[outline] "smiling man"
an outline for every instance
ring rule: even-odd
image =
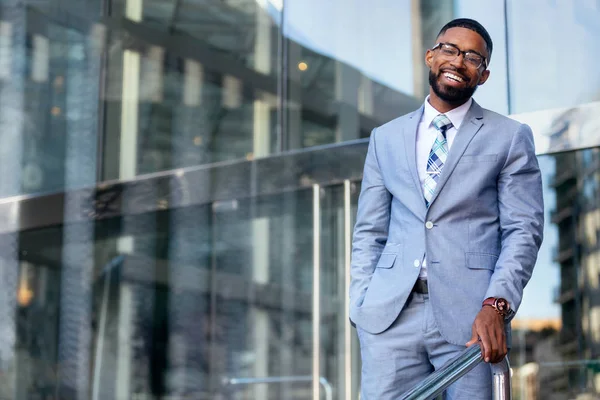
[[[434,46],[426,52],[425,61],[429,69],[430,94],[420,109],[377,128],[372,133],[366,160],[353,240],[350,299],[350,314],[359,335],[362,361],[361,398],[365,400],[395,399],[471,345],[480,343],[485,361],[450,387],[446,399],[492,399],[490,363],[502,361],[510,344],[510,322],[520,305],[524,289],[531,276],[542,240],[543,208],[541,176],[535,154],[532,132],[528,126],[480,107],[472,98],[476,88],[486,82],[490,74],[488,69],[493,47],[489,34],[477,21],[458,18],[442,28]]]

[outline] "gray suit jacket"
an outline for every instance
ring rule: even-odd
[[[366,331],[375,334],[382,332],[392,324],[402,310],[420,271],[420,262],[427,254],[429,296],[436,322],[443,337],[450,343],[463,345],[471,338],[471,326],[486,297],[504,297],[515,311],[520,305],[524,288],[531,276],[542,240],[543,222],[543,205],[541,175],[535,153],[532,132],[528,126],[485,109],[473,102],[454,140],[430,205],[426,206],[416,167],[416,135],[423,108],[376,128],[372,133],[366,159],[353,241],[350,296],[350,316],[352,321]]]

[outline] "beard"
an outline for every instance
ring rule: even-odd
[[[439,78],[443,72],[441,72],[437,75],[430,70],[429,73],[429,82],[432,89],[435,94],[441,99],[451,104],[462,103],[466,102],[470,98],[471,98],[477,89],[477,85],[473,87],[456,88],[454,87],[442,85],[439,82]]]

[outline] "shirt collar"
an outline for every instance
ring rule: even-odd
[[[451,121],[455,129],[459,129],[474,99],[470,98],[467,102],[460,106],[443,114]],[[440,114],[429,102],[429,96],[426,97],[424,104],[424,111],[423,115],[422,120],[426,125],[425,126],[429,127],[436,116]]]

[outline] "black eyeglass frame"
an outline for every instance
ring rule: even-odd
[[[463,59],[469,54],[474,54],[482,58],[482,61],[480,65],[475,68],[478,69],[483,65],[484,66],[484,70],[487,69],[487,57],[486,57],[479,53],[473,50],[462,51],[459,47],[454,44],[445,42],[440,42],[430,49],[432,51],[436,50],[441,48],[441,46],[448,46],[453,48],[457,50],[458,52],[459,53],[455,56],[457,57],[461,54],[463,55]]]

